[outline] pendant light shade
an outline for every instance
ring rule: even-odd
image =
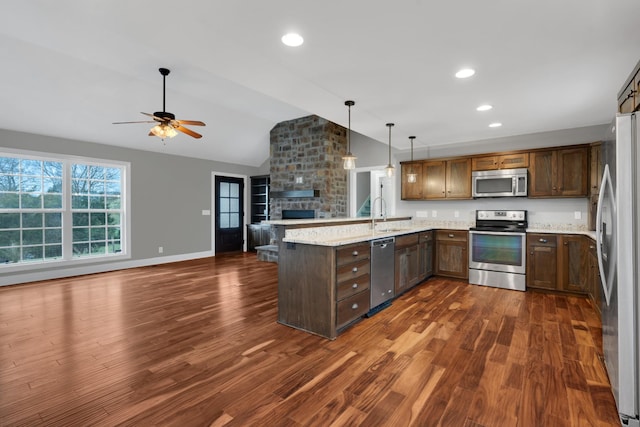
[[[351,129],[350,128],[351,115],[350,111],[355,102],[351,100],[346,100],[345,104],[348,108],[348,121],[347,144],[347,154],[342,157],[343,163],[343,168],[347,170],[355,168],[355,162],[357,157],[352,154],[350,150]]]
[[[410,183],[415,183],[417,180],[417,175],[413,170],[413,163],[410,163],[409,169],[409,173],[407,173],[407,182]],[[413,147],[414,139],[417,137],[413,136],[409,136],[410,141],[411,145],[411,162],[413,162]]]
[[[394,125],[394,123],[387,123],[386,125],[389,129],[389,137],[388,154],[389,152],[388,160],[388,164],[386,168],[385,167],[385,172],[388,177],[392,177],[395,173],[395,169],[392,163],[391,162],[391,129]]]

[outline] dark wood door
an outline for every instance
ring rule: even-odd
[[[558,195],[565,197],[580,197],[587,196],[588,190],[588,149],[584,147],[579,148],[560,150],[557,153],[557,187]]]
[[[434,199],[445,198],[446,161],[431,161],[423,163],[423,179],[424,199]]]
[[[554,195],[557,189],[555,182],[556,152],[552,150],[535,152],[530,154],[530,165],[529,197],[548,197]]]
[[[561,284],[560,289],[567,291],[583,293],[587,293],[587,273],[589,268],[587,254],[588,249],[587,242],[588,238],[580,235],[563,235],[559,237],[562,243],[560,249],[561,260],[559,265]]]
[[[243,223],[244,213],[243,209],[244,191],[244,180],[240,178],[220,176],[216,176],[215,181],[216,208],[215,217],[215,253],[241,251],[243,248]]]
[[[446,187],[447,189],[446,198],[471,198],[471,159],[465,159],[451,160],[447,162],[446,171]]]
[[[554,290],[558,290],[557,277],[557,236],[549,234],[527,234],[527,274],[526,278],[527,282],[527,287]]]

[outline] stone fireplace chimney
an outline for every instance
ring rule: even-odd
[[[270,132],[270,166],[271,188],[270,211],[272,219],[282,219],[282,210],[314,210],[316,218],[347,217],[347,171],[342,168],[342,157],[346,152],[346,128],[315,115],[292,120],[278,123]]]

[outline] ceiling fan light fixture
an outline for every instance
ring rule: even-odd
[[[154,126],[150,130],[155,136],[159,137],[164,140],[166,138],[172,138],[177,135],[177,131],[169,124],[162,123]]]
[[[351,100],[346,100],[345,104],[348,108],[348,120],[347,143],[347,154],[342,157],[343,163],[343,168],[346,170],[350,170],[355,169],[357,157],[352,154],[350,150],[351,129],[350,126],[351,116],[350,109],[351,111],[351,106],[355,105],[355,102]]]

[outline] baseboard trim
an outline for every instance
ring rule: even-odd
[[[47,280],[113,271],[182,261],[211,257],[215,256],[214,251],[206,251],[193,253],[150,258],[135,260],[130,260],[119,262],[100,264],[50,270],[42,270],[34,272],[23,272],[6,275],[0,278],[0,286],[5,286]]]

